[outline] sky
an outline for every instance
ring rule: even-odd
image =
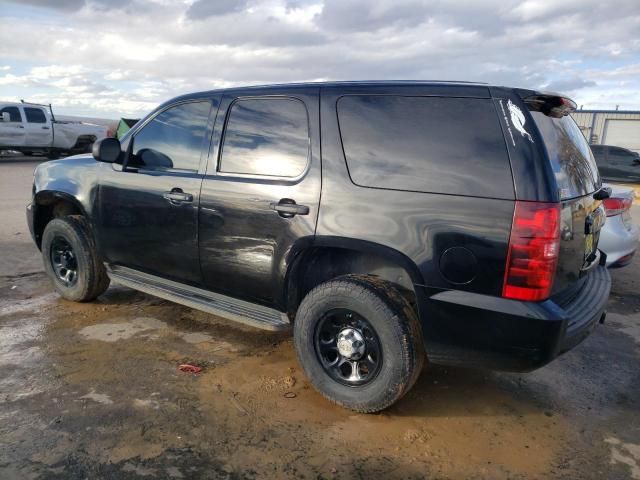
[[[0,0],[0,99],[52,103],[57,113],[108,118],[140,117],[164,101],[184,93],[230,86],[301,81],[385,79],[463,80],[556,91],[570,95],[580,107],[602,109],[640,110],[640,0],[529,0],[522,2],[506,0],[461,1],[383,0],[29,0],[16,1]]]

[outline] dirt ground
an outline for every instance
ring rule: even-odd
[[[368,478],[640,479],[640,257],[631,266],[612,272],[614,281],[608,319],[579,347],[538,371],[525,375],[431,366],[424,371],[415,388],[395,406],[378,415],[359,415],[331,405],[315,392],[300,370],[288,335],[259,332],[121,287],[112,287],[97,302],[86,304],[69,303],[58,298],[43,275],[38,251],[32,245],[23,219],[35,161],[0,161],[0,216],[3,225],[0,238],[0,479],[171,478],[313,478],[334,479]],[[204,368],[200,375],[178,372],[177,365],[192,361]]]

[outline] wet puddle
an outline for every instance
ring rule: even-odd
[[[0,315],[0,370],[0,424],[12,415],[21,415],[20,427],[9,433],[9,440],[23,444],[37,438],[32,447],[11,453],[22,458],[22,473],[72,474],[68,478],[83,478],[94,468],[107,468],[114,475],[186,478],[206,472],[250,478],[539,478],[562,477],[572,465],[558,456],[574,440],[565,416],[553,412],[544,396],[535,398],[517,386],[518,377],[479,371],[433,367],[424,372],[415,388],[397,405],[377,415],[359,415],[333,405],[316,392],[299,369],[290,337],[239,327],[207,315],[123,289],[114,289],[94,304],[77,304],[58,300],[47,293],[11,303]],[[608,442],[612,461],[634,472],[638,462],[634,445]],[[182,373],[176,368],[186,362],[203,367],[200,374]]]

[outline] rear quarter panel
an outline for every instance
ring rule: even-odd
[[[97,140],[106,137],[108,128],[96,125],[87,125],[79,123],[53,123],[54,135],[53,147],[63,149],[70,149],[74,147],[79,137],[83,135],[95,136]]]
[[[383,245],[398,251],[409,259],[416,265],[421,277],[415,284],[427,287],[429,293],[453,288],[460,290],[496,295],[501,294],[507,248],[514,206],[513,200],[505,200],[441,194],[399,191],[356,186],[350,179],[341,142],[336,111],[336,101],[345,92],[328,89],[321,94],[323,182],[320,212],[316,234],[320,237],[331,236],[354,238]],[[464,283],[453,283],[442,275],[440,265],[442,254],[453,247],[462,247],[473,253],[476,265],[469,266],[476,272],[472,279]],[[418,90],[406,93],[413,95],[429,94]],[[434,93],[445,96],[449,93],[445,90]]]

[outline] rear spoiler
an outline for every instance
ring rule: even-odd
[[[530,111],[536,111],[553,118],[559,118],[568,115],[576,110],[577,106],[575,102],[569,98],[555,93],[544,93],[537,93],[524,97],[523,99]]]

